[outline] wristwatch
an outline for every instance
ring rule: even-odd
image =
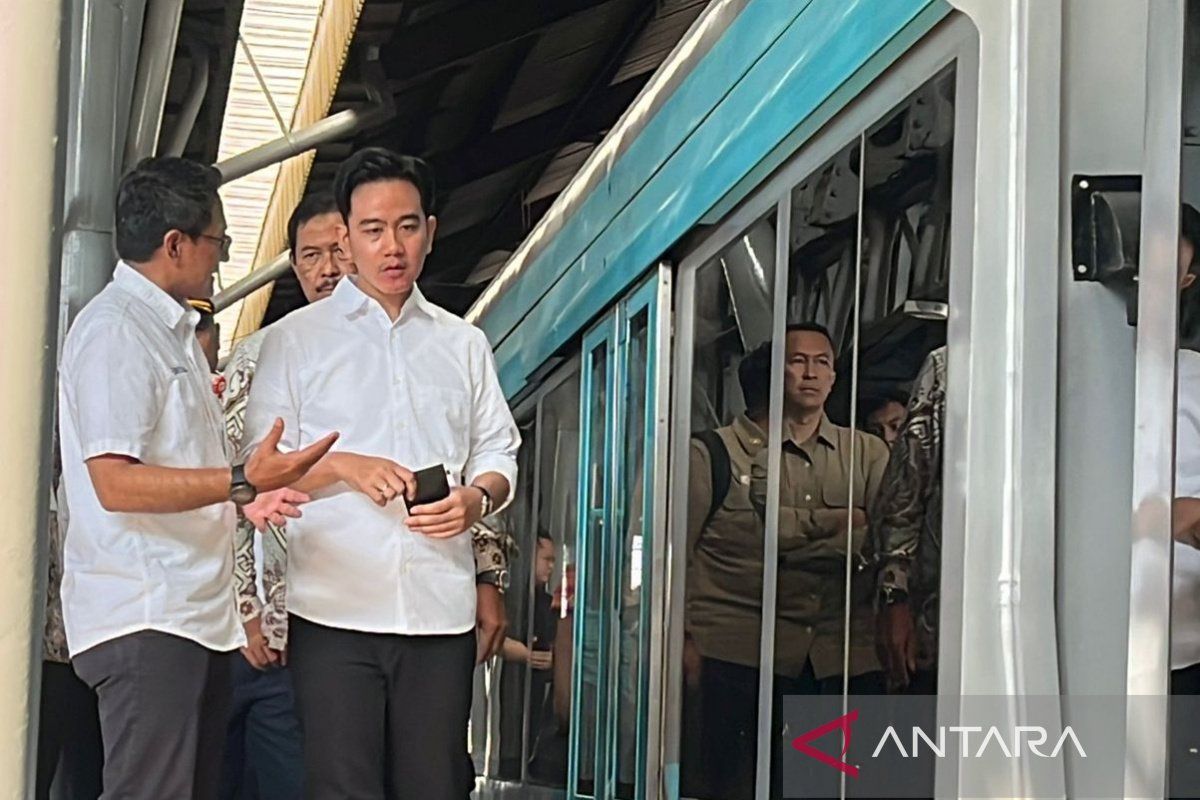
[[[231,475],[231,484],[228,498],[238,506],[244,506],[252,502],[257,498],[258,490],[246,479],[244,463],[232,466]]]
[[[481,486],[473,484],[473,487],[479,490],[483,497],[481,503],[481,519],[485,519],[490,516],[494,511],[494,501],[487,489]]]
[[[503,568],[476,573],[476,585],[495,585],[500,594],[504,594],[510,586],[510,578],[509,571]]]

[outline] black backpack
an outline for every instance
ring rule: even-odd
[[[727,446],[718,432],[710,429],[694,434],[693,438],[698,441],[708,452],[710,461],[712,496],[702,530],[708,526],[712,518],[721,507],[729,491],[732,479],[732,465]]]

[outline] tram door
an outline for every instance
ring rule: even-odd
[[[647,752],[655,731],[651,729],[650,684],[658,678],[650,667],[661,640],[650,628],[659,606],[656,563],[661,565],[664,491],[655,491],[665,480],[665,388],[659,378],[666,370],[669,315],[670,269],[663,265],[646,282],[616,305],[584,338],[582,363],[579,541],[575,596],[572,720],[569,783],[571,797],[637,800],[646,797]]]

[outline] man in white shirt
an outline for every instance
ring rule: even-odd
[[[1187,531],[1195,514],[1189,514],[1200,502],[1200,354],[1194,350],[1179,349],[1177,363],[1175,515],[1176,540],[1173,557],[1171,631],[1171,694],[1176,695],[1200,695],[1200,551]],[[1200,741],[1195,720],[1173,713],[1171,727],[1170,784],[1171,796],[1193,796],[1200,785],[1200,768],[1196,754]],[[1200,265],[1197,261],[1197,246],[1200,242],[1200,214],[1189,204],[1181,208],[1179,256],[1180,290],[1184,291],[1194,283]]]
[[[416,285],[434,238],[433,180],[426,164],[374,147],[351,156],[339,169],[333,192],[348,226],[347,245],[358,275],[343,279],[328,299],[294,312],[272,326],[263,344],[247,412],[245,441],[259,441],[277,415],[285,420],[284,445],[299,447],[313,440],[323,426],[335,425],[342,434],[339,446],[293,487],[312,496],[302,518],[288,521],[289,659],[305,743],[306,781],[308,797],[465,799],[474,784],[465,741],[476,652],[476,572],[469,529],[505,502],[515,483],[519,433],[500,389],[489,344],[481,331],[429,302]],[[414,471],[443,464],[452,488],[445,499],[405,510],[417,490]]]
[[[308,449],[283,455],[275,448],[284,430],[277,421],[244,465],[231,467],[220,408],[194,330],[199,315],[185,299],[211,295],[213,275],[229,246],[219,195],[220,174],[210,167],[175,158],[147,159],[121,181],[116,202],[116,246],[121,258],[111,283],[83,310],[65,340],[60,370],[60,432],[65,486],[73,522],[64,546],[63,613],[75,672],[97,692],[105,752],[104,796],[153,800],[215,797],[225,731],[230,666],[226,656],[245,640],[233,599],[232,542],[236,502],[249,503],[257,492],[288,486],[304,475],[329,449],[337,435],[326,436]]]

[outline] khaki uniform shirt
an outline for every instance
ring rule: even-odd
[[[798,676],[810,659],[817,679],[843,674],[846,639],[846,564],[848,539],[851,562],[851,607],[849,630],[849,674],[853,676],[880,669],[874,645],[873,582],[860,553],[868,530],[865,525],[849,530],[847,515],[853,508],[865,513],[879,491],[889,452],[883,441],[870,434],[838,426],[823,417],[816,433],[806,443],[785,440],[781,459],[776,637],[776,673],[788,676]],[[758,452],[751,468],[750,497],[757,511],[764,513],[767,494],[767,449]]]

